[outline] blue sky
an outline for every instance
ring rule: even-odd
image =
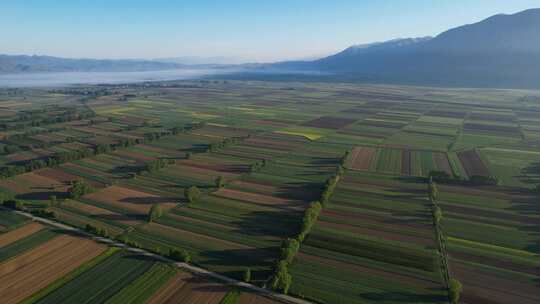
[[[309,0],[200,0],[196,1],[132,0],[2,0],[0,4],[0,54],[41,54],[67,57],[112,58],[147,58],[193,56],[211,57],[222,56],[248,61],[270,61],[313,57],[333,53],[354,44],[382,41],[400,37],[412,37],[435,35],[449,28],[478,21],[498,13],[513,13],[529,8],[540,7],[540,1],[536,0]]]

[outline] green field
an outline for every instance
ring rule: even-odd
[[[203,80],[125,85],[75,86],[68,89],[28,88],[13,92],[0,88],[0,189],[4,206],[21,208],[72,226],[90,230],[166,256],[175,250],[188,253],[192,264],[241,281],[249,268],[253,285],[269,288],[283,258],[283,240],[297,237],[306,224],[305,211],[315,201],[325,199],[325,205],[287,265],[291,278],[289,294],[321,303],[442,303],[446,302],[445,272],[462,283],[464,303],[538,303],[540,196],[535,189],[540,183],[540,103],[534,98],[539,92],[512,90],[423,88],[349,83],[322,83]],[[32,299],[39,303],[145,303],[180,274],[169,265],[142,256],[119,252],[57,280]],[[63,233],[48,228],[0,247],[0,266]],[[0,208],[0,238],[27,223],[28,219]],[[434,208],[428,197],[429,174],[434,174],[439,194],[436,200],[442,214],[441,227],[434,225]],[[443,230],[449,265],[443,267],[436,232]],[[197,283],[186,279],[186,289],[177,290],[178,294],[199,297]],[[340,176],[330,197],[324,196],[334,175]],[[229,303],[240,295],[225,288]],[[162,211],[149,216],[158,205]],[[339,167],[346,159],[348,170]],[[216,299],[225,295],[214,290]]]

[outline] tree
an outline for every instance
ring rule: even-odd
[[[158,204],[153,204],[151,208],[148,215],[148,222],[152,222],[154,221],[163,215],[163,212],[161,206]]]
[[[188,263],[192,260],[191,259],[190,253],[183,249],[170,249],[169,253],[169,257],[175,260],[185,262],[183,263]]]
[[[70,197],[76,199],[88,193],[92,192],[92,190],[91,186],[87,184],[84,180],[77,180],[73,182],[72,183],[72,184],[68,191]]]
[[[218,176],[215,180],[215,184],[217,188],[223,188],[225,183],[225,180],[223,176]]]
[[[436,184],[431,178],[430,181],[428,185],[428,191],[429,197],[431,201],[436,201],[438,197],[439,192]]]
[[[462,284],[457,280],[453,278],[451,278],[449,284],[449,293],[450,299],[452,304],[458,304],[462,291]]]
[[[283,241],[281,249],[281,259],[289,264],[291,264],[298,251],[300,247],[300,242],[299,244],[298,240],[289,238]]]
[[[251,272],[250,268],[247,268],[244,272],[244,277],[243,275],[244,282],[249,283],[251,280]]]
[[[440,208],[441,207],[435,206],[433,209],[433,215],[435,223],[436,224],[438,225],[439,224],[441,219],[442,219],[442,212]]]
[[[277,290],[281,290],[284,292],[283,293],[287,294],[290,286],[292,282],[292,277],[288,272],[287,262],[282,260],[283,261],[278,262],[278,266],[276,267],[276,271],[273,277],[271,284],[272,289]]]
[[[193,203],[197,201],[199,198],[201,193],[199,189],[195,186],[191,186],[191,187],[185,189],[184,194],[189,203]]]

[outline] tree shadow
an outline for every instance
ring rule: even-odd
[[[242,280],[243,274],[245,269],[250,268],[252,272],[252,279],[255,281],[262,281],[267,280],[271,273],[271,271],[276,259],[279,255],[279,247],[270,247],[266,248],[233,249],[219,250],[210,250],[201,252],[200,256],[204,261],[203,263],[205,267],[212,269],[224,267],[235,269],[231,270],[220,271],[221,274],[240,280]]]
[[[121,174],[125,175],[126,174],[135,173],[139,172],[144,169],[144,166],[140,165],[125,165],[123,166],[118,166],[108,171],[108,173],[115,174]]]
[[[17,199],[24,200],[46,200],[50,199],[51,196],[56,196],[58,200],[59,199],[65,199],[69,198],[69,196],[67,192],[63,192],[57,191],[51,190],[53,191],[46,191],[32,192],[20,194],[18,194],[14,197]]]
[[[319,183],[313,182],[298,182],[294,183],[288,183],[284,186],[280,186],[278,191],[275,194],[276,197],[287,199],[300,201],[307,202],[315,201],[319,199],[323,190],[323,186]]]
[[[178,151],[184,152],[187,153],[201,153],[205,152],[209,149],[210,145],[206,144],[193,144],[192,146],[185,148],[178,149]]]
[[[292,236],[300,230],[303,213],[301,210],[277,210],[275,211],[253,211],[241,218],[240,220],[233,222],[234,227],[236,227],[236,231],[241,234],[252,236],[262,236],[282,238]]]

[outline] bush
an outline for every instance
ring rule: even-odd
[[[272,279],[271,284],[272,289],[277,290],[281,290],[285,294],[287,294],[289,289],[292,282],[292,277],[289,273],[288,270],[288,266],[286,262],[287,261],[279,261]]]
[[[93,190],[90,185],[89,185],[83,180],[76,180],[71,183],[71,187],[68,190],[69,196],[74,199],[76,199],[89,193],[93,191]]]
[[[109,237],[108,231],[106,229],[102,229],[94,226],[90,224],[86,224],[85,229],[87,232],[92,234],[104,237]]]
[[[197,201],[201,194],[200,190],[195,186],[191,186],[191,187],[185,189],[184,194],[189,203],[193,203]]]
[[[215,180],[215,184],[217,188],[223,188],[225,183],[225,180],[223,176],[218,176]]]
[[[169,257],[174,260],[180,261],[185,263],[189,263],[191,260],[191,258],[190,253],[183,249],[170,249],[169,253]]]
[[[287,264],[291,264],[300,248],[300,243],[298,240],[294,239],[288,239],[283,241],[281,249],[281,260],[286,262]]]
[[[462,285],[458,280],[451,278],[449,284],[449,294],[450,300],[452,304],[458,304],[461,295],[462,289]]]
[[[310,232],[318,217],[322,209],[322,205],[318,202],[315,202],[310,205],[310,207],[306,209],[304,214],[301,231],[298,236],[298,240],[299,242],[303,242],[305,238]]]
[[[158,204],[154,204],[149,211],[148,218],[147,217],[148,222],[152,222],[154,221],[163,215],[163,212],[161,206]]]
[[[439,225],[440,221],[442,218],[442,212],[440,208],[441,207],[435,206],[433,208],[433,215],[434,223],[437,225]]]
[[[248,267],[244,272],[243,278],[244,282],[249,283],[251,280],[251,271]]]

